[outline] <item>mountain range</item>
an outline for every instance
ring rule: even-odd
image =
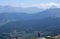
[[[60,8],[50,8],[48,9],[47,9],[43,11],[38,12],[34,14],[29,14],[22,12],[16,12],[18,13],[14,12],[8,12],[10,11],[3,13],[5,12],[1,13],[0,14],[0,33],[6,32],[10,32],[14,30],[21,31],[32,32],[36,31],[47,32],[51,32],[52,34],[53,35],[60,34]],[[6,9],[7,9],[7,8],[6,7]]]
[[[18,7],[6,6],[0,6],[0,13],[22,13],[20,12],[25,13],[34,13],[39,12],[44,10],[45,9],[34,7],[27,7],[29,8]]]

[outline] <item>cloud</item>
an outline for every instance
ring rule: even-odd
[[[22,7],[26,5],[23,3],[13,3],[11,4],[7,4],[14,7]]]
[[[12,4],[19,7],[34,7],[45,8],[49,8],[53,6],[58,7],[56,8],[60,8],[60,3],[51,2],[49,3],[43,3],[35,4],[31,4],[27,3],[29,4],[24,3]]]
[[[60,3],[51,2],[49,3],[41,3],[37,4],[36,2],[36,4],[24,3],[14,3],[10,4],[12,3],[6,5],[10,5],[14,7],[34,7],[45,8],[49,8],[53,6],[60,8]]]
[[[60,4],[59,3],[51,2],[49,3],[44,3],[36,4],[32,4],[32,6],[44,8],[51,8],[49,7],[55,6],[59,8],[60,8]]]

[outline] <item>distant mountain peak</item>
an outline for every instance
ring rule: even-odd
[[[60,8],[60,7],[53,5],[49,8]]]

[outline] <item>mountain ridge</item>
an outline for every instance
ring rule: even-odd
[[[47,10],[33,14],[27,14],[27,13],[0,13],[0,17],[1,19],[0,19],[0,25],[2,23],[3,24],[5,22],[9,21],[8,23],[5,24],[0,27],[0,30],[1,32],[0,33],[2,33],[2,32],[9,32],[16,29],[17,31],[26,31],[26,32],[29,32],[29,31],[32,32],[32,31],[42,31],[43,32],[43,31],[46,32],[47,31],[52,33],[52,35],[55,35],[55,34],[60,34],[60,31],[59,30],[60,30],[59,26],[60,27],[60,8],[47,9]],[[14,22],[13,20],[15,20]],[[6,30],[8,30],[6,31]],[[8,29],[9,29],[9,30]],[[55,31],[56,31],[56,32]],[[55,33],[54,33],[55,32]]]

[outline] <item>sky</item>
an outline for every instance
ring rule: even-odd
[[[48,8],[52,6],[60,7],[60,0],[0,0],[0,5],[4,5],[3,6],[7,5],[15,7],[39,7],[44,8],[48,7]]]

